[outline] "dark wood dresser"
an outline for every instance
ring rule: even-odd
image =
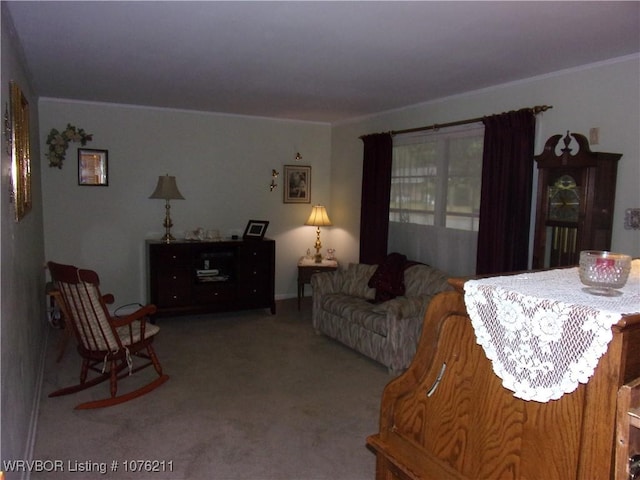
[[[268,308],[275,314],[274,284],[275,280],[275,241],[267,239],[261,240],[241,240],[206,242],[196,241],[179,241],[168,244],[158,241],[147,241],[148,289],[148,301],[158,307],[157,315],[179,315],[209,312]]]
[[[507,479],[530,480],[605,479],[614,478],[614,464],[616,452],[616,397],[622,386],[640,376],[640,314],[624,316],[612,329],[613,338],[588,383],[579,385],[577,390],[546,403],[521,400],[503,387],[482,347],[477,344],[474,330],[466,310],[463,293],[463,281],[451,280],[457,290],[439,294],[431,303],[425,317],[421,340],[414,361],[406,372],[389,383],[383,393],[378,433],[367,438],[367,446],[376,453],[376,478],[380,480],[403,479],[463,479],[470,480]]]

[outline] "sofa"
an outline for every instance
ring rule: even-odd
[[[443,291],[452,290],[445,273],[431,266],[408,261],[404,255],[393,253],[379,265],[349,264],[347,269],[314,274],[310,280],[313,290],[312,323],[316,332],[332,338],[386,366],[391,374],[400,373],[409,366],[416,351],[427,306],[434,296]]]

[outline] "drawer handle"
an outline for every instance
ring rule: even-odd
[[[444,375],[446,368],[446,363],[443,363],[443,364],[437,377],[434,383],[431,387],[426,393],[427,397],[428,397],[432,396],[439,385]]]

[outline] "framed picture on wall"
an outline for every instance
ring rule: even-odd
[[[10,113],[5,104],[5,143],[7,150],[11,157],[11,199],[15,207],[15,220],[19,221],[32,209],[31,176],[31,167],[29,107],[28,101],[19,86],[15,82],[9,81],[10,93]]]
[[[284,168],[284,203],[311,203],[311,166],[285,165]]]
[[[78,148],[78,184],[85,186],[108,186],[108,150],[87,149]]]

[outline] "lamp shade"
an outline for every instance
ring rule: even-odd
[[[169,200],[180,199],[184,199],[177,187],[176,180],[176,176],[163,175],[165,176],[159,176],[157,185],[154,191],[149,198],[152,199],[162,199]]]
[[[321,205],[316,205],[312,207],[312,211],[308,219],[305,223],[305,225],[316,226],[331,226],[332,224],[329,218],[325,207]]]

